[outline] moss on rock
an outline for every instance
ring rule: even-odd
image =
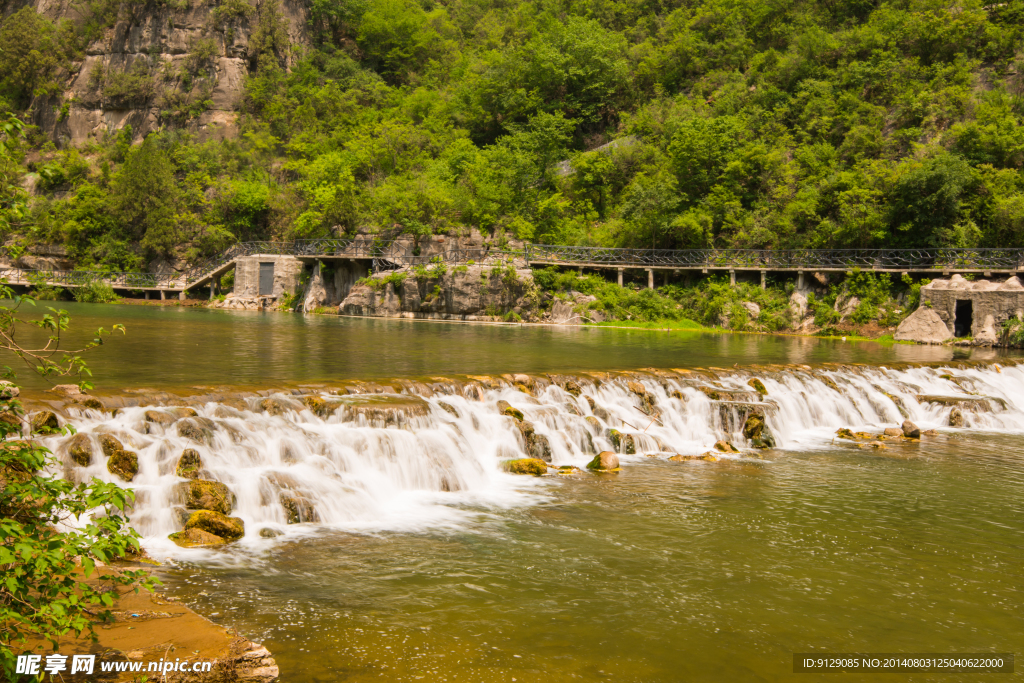
[[[41,411],[32,415],[30,422],[32,433],[38,433],[47,434],[59,431],[60,427],[58,418],[54,412],[50,411]]]
[[[176,475],[187,479],[198,479],[198,475],[202,465],[202,461],[200,453],[193,449],[185,449],[179,459],[176,466]]]
[[[195,510],[208,510],[224,514],[229,514],[235,505],[235,497],[223,483],[209,480],[195,479],[191,481],[179,483],[179,491],[186,507]]]
[[[99,437],[100,446],[104,456],[109,457],[115,452],[124,450],[124,447],[121,441],[115,437],[109,434],[101,434]]]
[[[244,536],[244,523],[242,519],[235,517],[229,517],[219,512],[203,509],[193,513],[186,524],[185,530],[198,529],[228,541],[236,540]]]
[[[505,400],[499,400],[497,405],[499,412],[503,415],[509,416],[519,420],[524,420],[524,414],[519,410],[513,407]]]
[[[67,446],[68,454],[75,463],[84,467],[91,465],[93,454],[93,448],[91,440],[87,434],[79,432],[70,439]]]
[[[748,381],[747,385],[752,388],[759,394],[763,396],[767,395],[768,392],[765,386],[761,380],[757,378],[753,378]]]
[[[210,445],[213,439],[213,434],[211,430],[201,425],[197,420],[189,418],[181,421],[177,424],[177,432],[179,436],[195,442]]]
[[[595,471],[614,471],[620,469],[620,463],[616,454],[610,451],[603,451],[594,457],[587,465],[587,469]]]
[[[124,450],[117,450],[112,453],[107,462],[107,468],[109,472],[116,475],[126,482],[130,482],[138,472],[138,457],[136,453]]]
[[[514,474],[541,476],[547,472],[547,464],[542,460],[535,458],[524,458],[522,459],[508,460],[503,462],[502,466],[505,471]]]
[[[627,454],[636,454],[635,438],[630,434],[625,434],[613,429],[609,433],[609,438],[617,452]]]
[[[174,423],[178,418],[170,413],[160,410],[149,410],[144,412],[144,418],[147,423],[167,426]]]
[[[226,544],[228,541],[221,537],[198,528],[192,528],[170,534],[168,538],[181,547],[185,548],[214,546]]]

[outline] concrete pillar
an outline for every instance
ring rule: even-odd
[[[654,276],[653,269],[647,269],[648,277],[648,288],[653,290],[654,286]]]
[[[665,271],[664,274],[664,281],[663,283],[666,287],[669,283],[669,271]]]
[[[182,301],[186,300],[186,290],[183,289],[179,294],[179,300]]]
[[[761,282],[760,282],[762,290],[766,289],[766,272],[767,271],[764,270],[760,271],[761,278]]]
[[[623,285],[623,277],[624,269],[622,268],[618,268],[617,271],[617,278],[618,284],[621,288]]]
[[[581,264],[578,269],[578,276],[582,277],[583,275],[583,267]]]
[[[797,289],[802,290],[804,287],[804,271],[798,271]]]
[[[165,290],[160,290],[160,298],[161,300],[165,300],[166,298],[166,294]]]
[[[150,291],[148,290],[146,290],[144,294],[145,298],[145,300],[149,300],[150,298]]]
[[[214,288],[215,286],[213,281],[211,281],[209,285],[209,298],[211,301],[214,297]]]
[[[731,286],[735,286],[736,282],[736,277],[735,270],[731,270],[729,271],[730,277],[730,284]]]

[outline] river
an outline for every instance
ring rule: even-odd
[[[750,335],[465,325],[134,307],[68,305],[77,327],[123,322],[129,330],[90,359],[101,392],[143,387],[186,394],[208,386],[279,389],[280,415],[263,412],[256,396],[244,404],[196,406],[209,432],[203,444],[144,421],[144,406],[127,408],[114,418],[83,410],[74,420],[85,433],[114,432],[140,454],[133,522],[161,566],[166,588],[202,614],[268,645],[288,681],[542,681],[817,680],[792,674],[793,652],[1012,652],[1023,641],[1024,541],[1024,367],[999,352]],[[186,446],[200,450],[207,477],[226,483],[238,499],[233,514],[245,520],[246,538],[226,550],[181,550],[165,539],[177,527],[174,463]],[[534,478],[504,474],[499,461],[524,455],[513,420],[498,413],[497,400],[510,401],[547,438],[553,464],[583,467],[596,451],[613,448],[609,428],[631,435],[636,446],[619,472]],[[360,395],[325,419],[303,408],[293,391],[330,395],[327,388],[351,379],[371,380],[415,395],[368,412]],[[901,409],[922,428],[938,430],[916,442],[886,442],[881,450],[834,437],[839,427],[877,431],[902,422]],[[762,451],[749,449],[739,431],[749,403],[760,404],[779,447]],[[744,452],[712,461],[671,462],[672,454],[705,454],[722,437]],[[288,525],[284,496],[303,499],[317,521]],[[530,395],[494,378],[508,372],[531,374]],[[581,395],[546,380],[539,373],[568,373]],[[100,462],[71,473],[114,480]],[[951,400],[960,402],[966,426],[950,429]],[[655,407],[655,421],[642,413],[641,389]],[[907,680],[978,680],[920,673]],[[760,398],[747,383],[761,378],[768,394]],[[61,454],[61,438],[48,441]]]

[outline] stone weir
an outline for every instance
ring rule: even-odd
[[[986,280],[970,281],[959,275],[954,275],[948,279],[937,279],[921,287],[920,307],[900,324],[894,336],[897,341],[913,341],[921,343],[948,343],[960,337],[962,343],[985,346],[1000,344],[1000,333],[1004,323],[1012,319],[1024,319],[1024,286],[1015,275],[1001,282]]]

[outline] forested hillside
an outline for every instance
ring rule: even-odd
[[[158,131],[139,141],[126,129],[61,149],[31,125],[9,153],[29,176],[32,192],[22,216],[8,216],[7,239],[66,243],[78,266],[145,270],[155,259],[192,260],[240,240],[302,238],[369,230],[442,233],[469,227],[537,242],[648,247],[739,247],[1024,246],[1024,0],[996,3],[829,1],[710,0],[703,2],[584,0],[314,0],[306,9],[305,42],[289,44],[278,0],[224,0],[213,11],[248,23],[251,33],[236,137],[203,140],[189,126],[206,105],[201,87],[211,55],[202,51],[172,76],[183,99],[172,101]],[[42,106],[60,113],[64,86],[91,40],[118,21],[135,21],[157,7],[185,10],[190,0],[166,0],[167,5],[94,1],[70,19],[50,20],[31,7],[8,7],[0,32],[0,106],[28,123],[40,120]],[[151,97],[167,74],[152,64],[101,82],[104,98]]]

